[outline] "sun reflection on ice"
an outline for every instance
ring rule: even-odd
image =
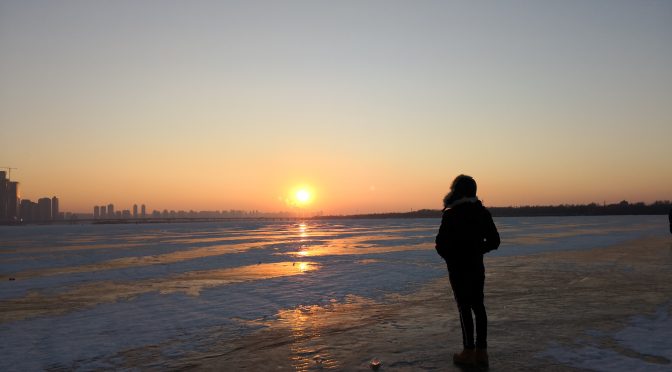
[[[298,265],[296,265],[298,269],[300,272],[304,272],[310,270],[312,270],[309,263],[307,262],[299,262]]]
[[[300,306],[294,309],[282,311],[279,315],[281,322],[287,325],[292,339],[290,346],[291,354],[290,359],[292,364],[296,371],[307,371],[317,369],[339,369],[339,363],[329,351],[327,346],[322,337],[322,331],[324,324],[322,324],[323,318],[315,315],[325,310],[317,305],[310,306]]]
[[[300,223],[298,226],[299,235],[302,239],[308,237],[308,232],[307,234],[308,229],[306,224],[304,223]]]
[[[434,243],[428,242],[401,244],[397,243],[398,238],[384,235],[367,235],[365,236],[350,236],[341,238],[323,239],[317,238],[305,245],[301,245],[297,250],[283,253],[285,254],[300,258],[315,256],[336,255],[354,255],[384,253],[403,251],[420,250],[430,250],[434,249]],[[309,239],[298,241],[304,243]]]
[[[58,293],[36,293],[17,298],[4,301],[3,310],[0,314],[0,323],[25,319],[40,316],[72,312],[87,307],[91,307],[104,303],[109,303],[133,298],[146,293],[157,292],[164,296],[176,293],[183,293],[190,296],[200,296],[203,291],[212,288],[238,283],[256,281],[266,279],[295,276],[319,269],[320,265],[314,262],[287,262],[262,263],[240,267],[198,271],[193,271],[165,277],[131,281],[93,281],[85,284],[71,286]]]
[[[338,355],[344,352],[357,352],[359,345],[357,340],[348,339],[347,332],[369,325],[378,321],[383,313],[374,310],[375,315],[369,316],[363,316],[365,307],[368,311],[381,305],[377,302],[359,296],[349,295],[342,302],[332,299],[329,305],[303,305],[279,311],[277,315],[277,320],[269,323],[269,328],[276,330],[278,336],[288,340],[290,352],[289,360],[296,371],[328,370],[344,370],[342,357]]]
[[[300,239],[298,242],[303,243],[308,241],[308,228],[306,224],[306,223],[301,222],[298,226],[298,231]],[[296,256],[301,257],[306,257],[310,255],[309,251],[303,246],[301,246],[300,250],[296,252],[295,253]]]

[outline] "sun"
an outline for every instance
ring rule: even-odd
[[[306,204],[310,201],[311,197],[311,195],[309,191],[305,189],[300,189],[296,191],[295,196],[297,203],[302,204]]]

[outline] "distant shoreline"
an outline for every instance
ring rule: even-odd
[[[534,206],[512,207],[488,207],[488,209],[494,217],[545,217],[574,216],[607,216],[630,215],[667,215],[672,207],[672,203],[668,201],[663,202],[658,202],[648,205],[642,203],[630,204],[626,202],[622,202],[618,204],[604,205],[591,204],[587,205]],[[341,219],[345,218],[349,219],[400,218],[441,218],[442,214],[442,210],[426,209],[422,209],[417,211],[405,212],[379,213],[362,214],[341,216],[322,216],[312,217],[315,219]]]
[[[186,217],[111,219],[74,218],[65,220],[34,222],[28,222],[0,223],[0,225],[60,225],[83,224],[145,224],[178,223],[214,222],[225,221],[281,221],[351,219],[398,219],[441,218],[443,211],[436,209],[422,209],[417,211],[339,215],[316,216],[306,217],[248,217],[194,218]],[[494,217],[563,217],[586,216],[613,216],[636,215],[667,215],[672,207],[672,202],[666,201],[646,205],[642,203],[631,204],[624,202],[608,205],[598,205],[594,204],[586,205],[546,206],[502,207],[487,207]]]

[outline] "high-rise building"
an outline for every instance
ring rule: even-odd
[[[137,219],[138,217],[138,208],[137,204],[134,204],[133,207],[133,218]]]
[[[7,192],[8,184],[8,180],[6,177],[6,171],[0,171],[0,221],[7,221],[7,206],[8,196]]]
[[[142,204],[141,207],[141,216],[142,218],[146,218],[146,208],[145,204]]]
[[[30,215],[30,221],[38,221],[39,219],[39,212],[38,203],[34,202],[31,202]]]
[[[102,205],[104,206],[100,206],[100,217],[102,218],[106,218],[107,216],[106,206]]]
[[[38,201],[39,218],[38,216],[39,221],[48,221],[52,219],[52,206],[51,199],[47,197],[45,198],[40,198]]]
[[[93,213],[94,220],[95,219],[99,219],[100,217],[100,207],[98,206],[94,206]]]
[[[59,199],[55,196],[53,196],[51,200],[51,204],[52,220],[58,220],[59,218],[60,213],[59,210]]]
[[[20,209],[19,211],[20,203],[20,193],[19,182],[8,181],[7,185],[7,211],[6,220],[13,221],[18,221],[20,217]]]
[[[115,218],[114,204],[108,204],[107,209],[107,214],[108,218]]]
[[[34,212],[33,214],[33,209],[36,208],[36,203],[35,203],[28,199],[23,199],[20,203],[20,213],[21,221],[24,222],[31,222],[34,220],[33,218]]]

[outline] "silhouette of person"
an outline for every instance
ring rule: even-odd
[[[672,209],[671,207],[668,213],[668,218],[670,226],[670,233],[672,233]]]
[[[453,182],[449,192],[443,199],[444,206],[442,220],[436,239],[436,250],[447,264],[450,282],[459,313],[463,339],[463,351],[453,355],[454,364],[477,365],[487,367],[489,363],[487,351],[487,316],[484,304],[484,288],[485,272],[483,260],[484,254],[499,247],[500,237],[491,215],[476,196],[477,184],[471,176],[459,175]],[[474,340],[474,323],[472,317],[472,310],[475,316],[476,338]]]

